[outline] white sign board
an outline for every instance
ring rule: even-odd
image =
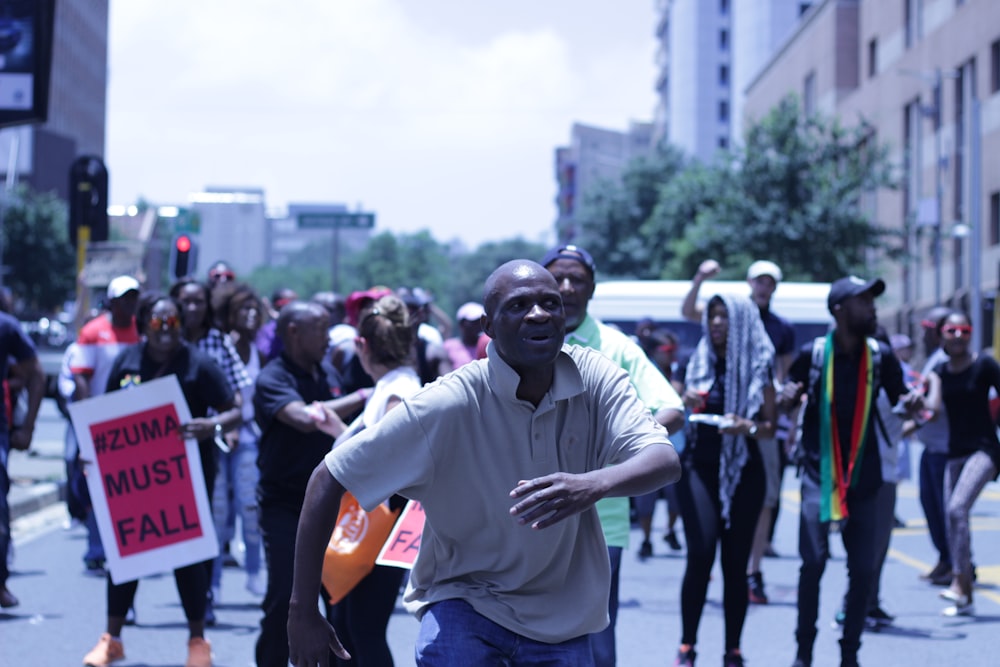
[[[70,404],[69,409],[83,460],[87,462],[87,482],[112,581],[118,584],[214,558],[219,552],[197,442],[182,439],[179,426],[191,420],[190,411],[174,375],[145,382],[135,386]]]

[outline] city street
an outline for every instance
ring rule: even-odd
[[[975,507],[973,543],[979,574],[976,618],[946,619],[939,612],[946,604],[936,596],[938,591],[916,577],[933,565],[930,542],[925,532],[914,484],[901,485],[898,513],[908,526],[895,532],[882,584],[884,608],[898,617],[893,627],[864,635],[860,661],[865,665],[995,665],[995,634],[1000,628],[1000,486],[991,482]],[[97,640],[104,627],[105,580],[84,576],[81,559],[85,542],[82,528],[67,529],[65,509],[61,504],[17,519],[15,529],[16,553],[10,587],[21,599],[21,606],[0,612],[4,665],[76,665]],[[625,667],[659,667],[672,664],[680,634],[679,587],[684,567],[683,552],[672,554],[662,539],[664,506],[658,505],[655,520],[654,557],[644,562],[637,561],[638,531],[633,532],[633,544],[623,562],[621,608],[618,624],[619,664]],[[794,657],[795,600],[798,562],[795,557],[797,533],[796,479],[789,469],[785,480],[782,511],[775,548],[783,557],[764,561],[764,576],[772,604],[750,608],[742,646],[749,665],[787,667]],[[172,576],[166,575],[142,580],[137,598],[138,626],[125,628],[124,639],[127,658],[121,665],[167,666],[184,664],[186,629]],[[218,667],[251,665],[259,615],[258,600],[244,590],[242,570],[226,569],[224,575],[221,604],[217,605],[218,625],[208,631]],[[834,555],[823,580],[821,622],[814,666],[833,667],[839,664],[837,633],[830,625],[845,585],[843,548],[834,537]],[[700,632],[699,665],[722,663],[721,576],[716,568]],[[391,642],[398,665],[411,665],[417,622],[399,608],[390,625]],[[566,585],[587,585],[573,580]]]

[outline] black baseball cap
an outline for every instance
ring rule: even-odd
[[[856,276],[848,276],[835,281],[831,285],[828,297],[828,308],[832,314],[834,307],[849,298],[870,292],[875,297],[880,295],[886,290],[886,283],[881,279],[865,280]]]
[[[596,275],[596,265],[591,255],[585,250],[577,245],[568,244],[555,247],[549,250],[542,259],[541,264],[544,268],[558,259],[569,259],[579,262],[587,268],[592,278]]]

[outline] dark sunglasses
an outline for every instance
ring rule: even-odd
[[[174,314],[166,317],[152,316],[149,321],[149,328],[152,330],[172,330],[180,328],[180,318]]]
[[[209,276],[210,280],[221,282],[225,282],[234,280],[235,276],[234,272],[226,270],[220,271],[213,270],[209,272]]]
[[[956,338],[966,336],[971,336],[972,331],[972,327],[968,325],[950,325],[942,327],[942,335],[952,338]]]

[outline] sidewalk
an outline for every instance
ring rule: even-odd
[[[11,487],[8,496],[12,521],[60,502],[64,499],[66,476],[64,457],[64,435],[67,422],[61,415],[52,399],[44,399],[38,418],[31,448],[28,452],[13,450],[9,454],[8,471],[11,481]]]

